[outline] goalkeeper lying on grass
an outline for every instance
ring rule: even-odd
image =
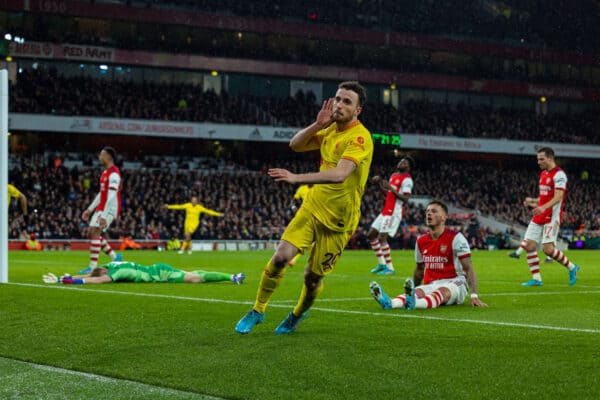
[[[43,275],[43,281],[47,283],[80,284],[97,284],[117,282],[145,282],[194,283],[203,283],[225,281],[230,281],[238,285],[244,282],[245,277],[245,273],[229,274],[217,272],[210,272],[199,270],[189,272],[177,269],[169,265],[161,263],[146,266],[132,262],[111,262],[95,269],[89,275],[76,275],[78,276],[65,275],[60,278],[51,273]]]

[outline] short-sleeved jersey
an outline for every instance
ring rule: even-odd
[[[174,268],[165,264],[155,264],[148,266],[146,266],[132,262],[114,262],[114,261],[102,266],[108,269],[107,275],[115,282],[121,281],[124,282],[167,282],[173,272],[178,272],[185,273],[182,271]]]
[[[181,246],[181,243],[179,239],[172,239],[167,242],[166,249],[169,250],[179,250]]]
[[[412,193],[413,183],[412,176],[408,173],[401,174],[397,173],[393,173],[389,180],[390,185],[398,192],[405,195],[408,195]],[[381,213],[383,215],[396,215],[402,212],[401,211],[403,206],[403,201],[396,197],[392,191],[388,191],[386,197],[383,209]]]
[[[205,213],[212,216],[221,216],[221,213],[207,208],[200,204],[196,204],[195,206],[190,202],[182,204],[168,205],[168,209],[173,210],[185,210],[186,214],[185,219],[186,222],[197,222],[199,219],[201,214]]]
[[[11,198],[20,198],[18,197],[22,194],[21,193],[16,187],[11,184],[8,184],[8,204],[10,205]]]
[[[351,160],[357,167],[342,183],[315,184],[311,190],[310,194],[303,204],[321,223],[331,230],[341,232],[354,231],[359,223],[361,201],[373,156],[373,142],[369,131],[358,120],[342,131],[337,131],[335,123],[315,134],[303,149],[306,150],[319,148],[321,156],[320,171],[331,169],[335,168],[341,159]]]
[[[311,189],[308,185],[304,184],[298,187],[294,195],[294,199],[296,200],[300,200],[304,201],[308,195]]]
[[[562,220],[563,209],[567,188],[567,177],[565,173],[560,167],[557,166],[549,171],[544,170],[540,172],[539,185],[539,201],[538,206],[541,206],[549,202],[554,198],[555,190],[560,190],[564,191],[563,199],[551,208],[546,210],[542,213],[537,215],[532,218],[532,222],[541,225],[557,222],[560,224]]]
[[[459,232],[446,228],[442,234],[438,239],[433,239],[430,233],[420,236],[417,240],[415,248],[415,260],[418,264],[425,263],[424,274],[424,284],[428,284],[437,280],[455,278],[459,276],[466,276],[460,260],[470,256],[470,247],[465,237]]]
[[[98,211],[108,211],[116,217],[119,217],[121,206],[121,174],[119,169],[114,165],[111,167],[106,169],[102,174],[100,178],[100,201],[96,209]],[[109,190],[117,190],[116,204],[107,204],[108,200],[108,194]]]

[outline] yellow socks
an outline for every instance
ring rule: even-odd
[[[273,265],[271,260],[270,260],[263,272],[257,293],[254,309],[263,314],[272,294],[279,285],[280,282],[284,275],[284,268],[277,268]]]
[[[298,317],[302,315],[313,305],[315,300],[322,291],[323,289],[323,282],[321,282],[319,286],[313,290],[309,290],[305,283],[304,285],[299,299],[293,311],[294,315]]]

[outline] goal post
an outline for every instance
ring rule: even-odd
[[[0,283],[8,283],[8,187],[8,107],[9,99],[8,70],[2,69],[0,72]]]

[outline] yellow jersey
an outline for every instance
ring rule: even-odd
[[[183,204],[177,205],[167,205],[168,209],[173,210],[185,210],[186,214],[185,221],[188,222],[193,222],[191,221],[197,222],[199,219],[201,214],[204,213],[214,216],[222,216],[222,214],[216,211],[207,208],[200,204],[196,204],[195,207],[191,202]]]
[[[179,250],[181,247],[181,243],[179,239],[168,240],[166,247],[167,250]]]
[[[309,193],[311,188],[306,184],[302,184],[304,185],[299,186],[294,195],[294,199],[296,200],[300,200],[304,201],[307,197],[308,193]]]
[[[342,183],[315,184],[311,190],[310,195],[303,203],[302,207],[306,207],[320,222],[333,231],[345,232],[354,231],[359,223],[361,200],[368,177],[373,155],[373,144],[370,132],[357,120],[344,130],[338,132],[335,123],[313,135],[298,151],[304,151],[320,149],[321,158],[320,171],[335,168],[341,159],[351,160],[356,166],[355,170]]]
[[[8,184],[8,204],[10,205],[11,198],[20,198],[18,197],[22,194],[21,193],[16,187],[11,184]]]

